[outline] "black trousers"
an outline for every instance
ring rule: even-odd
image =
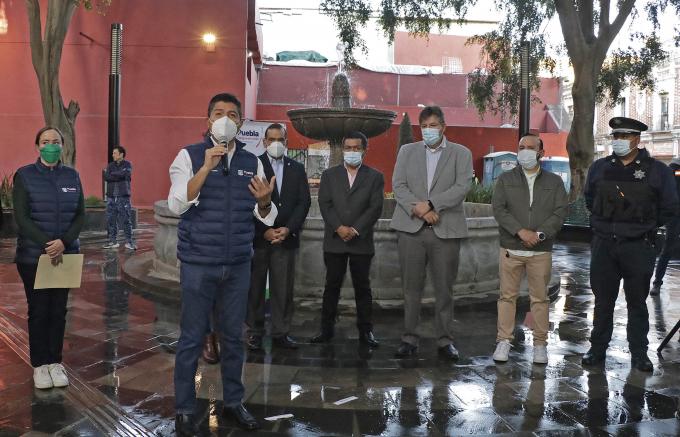
[[[66,319],[68,295],[69,289],[57,289],[33,290],[38,265],[17,263],[18,272],[23,282],[28,306],[28,322],[29,344],[31,364],[34,367],[61,362]]]
[[[360,332],[367,332],[372,330],[372,298],[369,278],[372,255],[324,252],[324,261],[326,268],[326,282],[323,296],[322,313],[322,331],[332,336],[337,315],[337,307],[341,289],[349,261],[350,272],[355,293],[355,299],[357,314],[357,326]]]
[[[645,239],[632,240],[613,240],[593,236],[590,270],[590,282],[595,298],[594,321],[590,339],[592,348],[598,352],[605,352],[612,337],[613,327],[613,314],[622,278],[628,313],[627,338],[631,355],[646,353],[648,345],[649,318],[646,302],[649,293],[650,281],[654,267],[656,251],[652,242]]]
[[[246,320],[249,335],[262,336],[265,332],[265,293],[267,278],[269,274],[270,306],[272,327],[271,331],[272,337],[280,337],[289,333],[294,312],[293,294],[295,274],[295,260],[297,249],[286,248],[280,245],[269,245],[265,247],[255,248],[252,263],[250,288],[248,302],[248,310]]]

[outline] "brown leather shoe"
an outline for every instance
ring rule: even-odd
[[[205,362],[209,364],[217,364],[220,360],[219,355],[217,333],[211,333],[206,336],[203,350],[202,357]]]

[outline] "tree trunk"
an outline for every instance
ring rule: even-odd
[[[75,167],[76,159],[75,121],[80,109],[77,102],[70,101],[68,107],[64,106],[59,85],[59,72],[61,56],[66,34],[73,15],[78,5],[75,0],[49,0],[44,35],[42,36],[39,0],[26,0],[29,23],[32,60],[38,81],[45,124],[60,129],[64,136],[62,163]]]
[[[586,180],[588,169],[593,160],[594,152],[594,113],[595,109],[596,77],[593,72],[592,61],[586,61],[589,65],[581,65],[581,69],[575,72],[575,78],[572,90],[574,116],[572,122],[570,131],[567,138],[567,150],[569,157],[572,178],[571,183],[570,200],[573,201],[582,195]]]

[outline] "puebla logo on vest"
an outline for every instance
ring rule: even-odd
[[[639,169],[635,171],[633,175],[635,179],[641,180],[642,179],[645,177],[645,172],[642,170]]]
[[[254,177],[255,173],[250,171],[239,169],[237,172],[238,176],[253,177]]]
[[[61,188],[62,192],[67,193],[75,193],[77,192],[77,188],[75,187],[63,187]]]

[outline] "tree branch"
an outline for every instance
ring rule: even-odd
[[[590,44],[595,39],[594,30],[594,19],[593,8],[594,0],[578,0],[578,4],[579,8],[578,10],[579,20],[581,26],[581,30],[585,39],[586,43]]]
[[[602,37],[602,36],[607,30],[610,24],[609,20],[610,10],[610,0],[599,0],[600,8],[600,17],[598,37]]]
[[[579,17],[572,0],[555,0],[555,6],[560,22],[563,35],[570,59],[575,63],[587,56],[587,46],[580,25]]]
[[[38,75],[40,75],[40,68],[42,61],[43,54],[42,31],[40,12],[40,5],[38,0],[25,0],[29,23],[30,43],[33,67]]]
[[[619,7],[618,13],[614,21],[607,27],[606,31],[607,45],[607,49],[613,40],[620,31],[623,25],[627,19],[630,15],[635,4],[635,0],[624,0]]]

